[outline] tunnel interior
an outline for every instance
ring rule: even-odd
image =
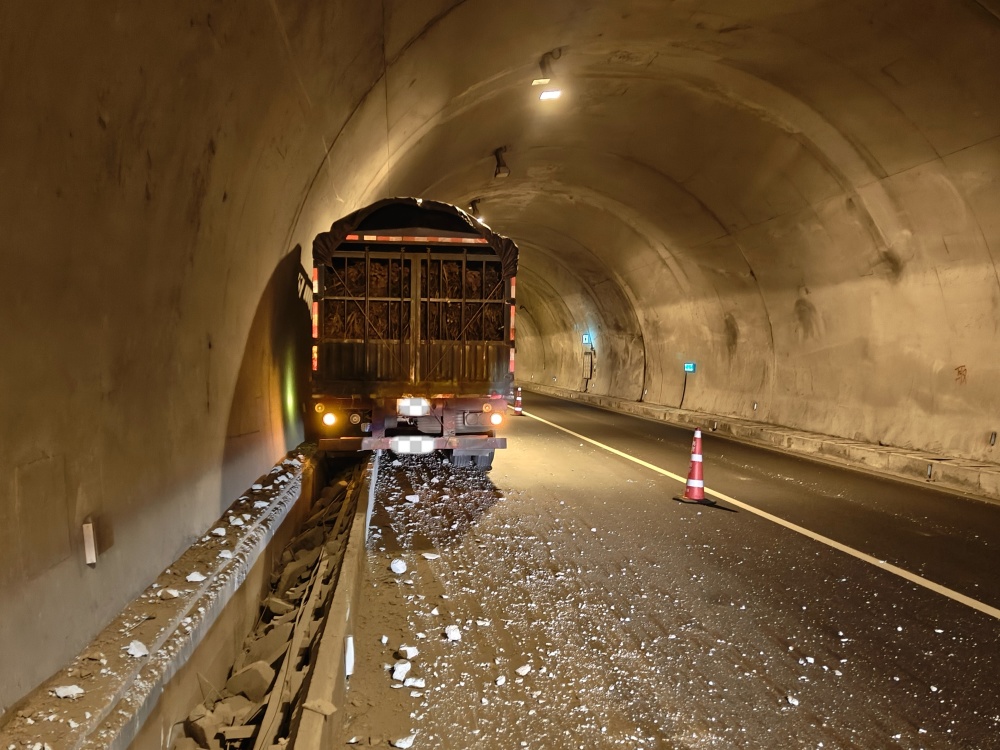
[[[993,0],[858,3],[827,0],[497,3],[474,0],[298,3],[279,0],[243,8],[223,3],[135,6],[104,2],[58,9],[14,3],[1,8],[0,138],[9,146],[0,164],[0,214],[4,223],[0,467],[0,583],[9,606],[0,622],[1,709],[11,706],[63,663],[197,536],[272,459],[300,440],[308,377],[308,295],[311,241],[336,219],[385,197],[412,196],[478,208],[488,226],[519,245],[517,380],[662,405],[684,408],[983,462],[994,461],[1000,354],[1000,6]],[[102,552],[94,568],[83,562],[81,525],[90,518],[98,526]],[[542,102],[532,81],[548,71],[562,96]],[[592,378],[583,379],[584,334],[595,356]],[[684,386],[686,361],[698,367]]]

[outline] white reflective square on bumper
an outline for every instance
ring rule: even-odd
[[[403,454],[427,454],[434,451],[435,438],[424,436],[399,436],[391,438],[391,450],[396,453]]]

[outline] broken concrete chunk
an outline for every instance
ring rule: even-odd
[[[425,559],[430,560],[435,560],[440,558],[440,554],[434,553],[425,552],[421,554]]]
[[[262,661],[268,664],[273,664],[287,648],[293,627],[293,623],[285,622],[275,627],[265,635],[249,644],[248,649],[247,663]]]
[[[216,745],[215,738],[222,725],[212,711],[203,710],[199,712],[197,707],[184,722],[185,733],[196,742],[200,748],[211,748],[214,741]]]
[[[146,656],[149,654],[147,647],[141,642],[133,639],[127,649],[128,654],[134,657],[139,658]]]
[[[405,644],[400,646],[398,650],[401,657],[405,659],[412,659],[419,654],[417,647],[406,645]]]
[[[420,498],[418,494],[410,494],[405,497],[406,501],[412,504],[418,503]]]
[[[407,677],[404,681],[404,687],[425,688],[425,679],[421,677],[420,678],[412,677]]]
[[[275,677],[275,672],[266,661],[256,661],[233,675],[226,683],[226,689],[234,695],[241,694],[253,702],[261,702],[267,693]]]
[[[233,559],[234,555],[233,551],[226,549],[224,549],[219,552],[218,557],[224,559]]]
[[[237,695],[227,698],[216,704],[213,712],[221,725],[230,726],[242,724],[249,715],[256,709],[256,705],[243,695]]]
[[[445,629],[445,635],[449,641],[460,641],[462,637],[460,629],[455,625],[448,625]]]
[[[396,681],[404,681],[412,666],[410,662],[404,659],[400,659],[393,666],[392,679]]]
[[[83,689],[76,685],[69,685],[63,686],[56,687],[53,692],[57,698],[68,698],[72,699],[78,697],[84,693]]]
[[[321,551],[318,547],[306,550],[305,549],[301,550],[295,554],[295,560],[305,564],[306,568],[312,568],[315,564],[319,557]]]
[[[287,564],[281,574],[276,590],[279,595],[283,595],[288,589],[298,583],[303,574],[309,570],[309,566],[305,560],[300,559],[298,560],[293,560]]]
[[[397,558],[392,560],[390,567],[393,573],[399,575],[406,572],[407,568],[406,563],[402,560]]]
[[[532,668],[530,664],[526,664],[519,667],[515,670],[518,675],[524,676],[531,672]]]
[[[496,678],[495,683],[498,686],[503,686],[506,682],[506,677],[503,675],[501,675]]]
[[[166,588],[159,591],[158,598],[165,600],[174,599],[180,596],[180,592],[178,590],[170,588]]]
[[[222,537],[226,536],[227,530],[223,527],[216,527],[211,532],[214,536]]]
[[[272,596],[265,599],[265,605],[272,614],[280,616],[288,613],[296,609],[293,605],[277,597]]]
[[[252,485],[251,489],[254,491],[259,491],[263,489],[263,485],[259,483],[256,483]]]
[[[393,747],[405,750],[412,746],[416,738],[416,734],[411,734],[411,735],[401,738],[393,740],[389,743]]]
[[[263,501],[258,500],[253,503],[253,509],[261,509],[269,507],[270,503]]]
[[[231,516],[228,519],[231,526],[241,527],[245,525],[245,521],[241,517]]]
[[[206,580],[206,576],[201,573],[197,571],[195,571],[187,575],[186,580],[189,582],[201,582]]]
[[[322,526],[316,526],[303,534],[294,541],[294,548],[301,551],[296,556],[303,555],[305,550],[312,550],[322,545],[326,537],[327,529]],[[317,558],[319,553],[318,548],[315,551]],[[316,558],[312,558],[314,563]]]

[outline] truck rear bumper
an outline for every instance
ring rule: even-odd
[[[378,438],[370,437],[350,437],[321,439],[318,446],[320,450],[346,452],[387,449],[399,454],[427,454],[438,450],[483,451],[507,448],[507,438],[475,436],[451,437],[436,437],[417,435]]]

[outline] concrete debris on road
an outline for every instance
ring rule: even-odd
[[[454,625],[448,625],[445,629],[445,635],[448,640],[453,641],[459,641],[463,638],[460,630],[458,626]]]
[[[130,656],[138,658],[144,657],[149,655],[148,648],[141,642],[133,639],[127,648],[127,652]]]
[[[405,573],[407,569],[407,564],[402,560],[397,558],[392,560],[390,567],[391,570],[398,575]]]
[[[55,688],[53,692],[57,698],[67,698],[72,699],[84,694],[84,690],[77,685],[60,686]]]
[[[412,666],[408,660],[402,659],[396,662],[393,666],[392,676],[392,680],[401,682],[405,680]]]

